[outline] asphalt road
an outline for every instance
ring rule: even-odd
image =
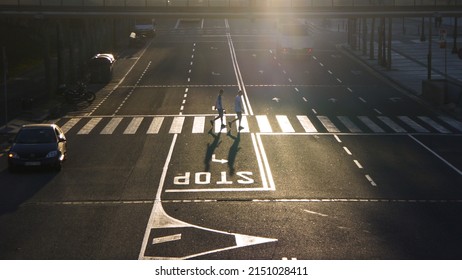
[[[180,20],[158,20],[159,35],[145,45],[122,52],[115,66],[113,82],[97,93],[96,101],[55,121],[67,132],[69,157],[60,173],[32,170],[11,174],[7,171],[5,158],[0,160],[0,258],[5,259],[402,259],[461,259],[462,227],[459,216],[462,212],[462,132],[460,124],[433,111],[379,78],[336,47],[345,40],[344,34],[316,28],[316,44],[312,58],[283,59],[275,54],[275,20],[224,19]],[[220,123],[210,124],[217,112],[212,109],[219,89],[224,89],[223,102],[226,109],[225,122],[234,119],[234,99],[238,88],[244,91],[244,129],[238,132],[235,125],[220,130]]]

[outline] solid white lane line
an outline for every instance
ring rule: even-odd
[[[261,135],[259,134],[256,135],[257,141],[257,143],[259,147],[259,151],[261,155],[262,159],[265,168],[267,179],[268,177],[269,189],[271,190],[275,190],[275,185],[271,170],[269,164],[265,150],[261,139]]]
[[[456,167],[446,160],[441,156],[431,149],[424,144],[413,136],[412,135],[408,135],[409,137],[419,144],[424,148],[431,153],[456,172],[460,175],[462,175],[462,171],[460,170]]]

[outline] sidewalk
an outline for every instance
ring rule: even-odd
[[[421,98],[422,98],[422,81],[428,79],[427,58],[429,50],[429,44],[428,40],[423,42],[416,36],[413,38],[408,36],[402,37],[397,36],[392,42],[392,59],[391,70],[387,70],[386,67],[379,65],[377,58],[378,48],[377,42],[374,43],[374,59],[370,60],[369,51],[365,56],[362,50],[353,50],[346,44],[340,45],[341,49],[347,52],[385,78],[410,93]],[[452,54],[452,38],[447,38],[447,49],[441,49],[438,38],[435,35],[432,40],[432,63],[431,80],[438,80],[446,79],[462,86],[462,60],[458,58],[457,54]],[[462,119],[462,111],[461,102],[458,104],[450,103],[442,106],[438,106],[425,102],[436,110],[441,110],[457,119]]]

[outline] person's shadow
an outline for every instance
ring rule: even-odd
[[[221,132],[220,132],[216,134],[212,132],[213,128],[213,126],[208,132],[214,139],[212,143],[207,143],[206,155],[205,156],[204,163],[205,167],[205,171],[210,171],[210,163],[212,160],[213,155],[215,152],[216,148],[220,145],[221,141],[220,139],[221,135]]]
[[[233,139],[234,141],[229,150],[228,155],[228,165],[231,177],[235,172],[235,166],[234,166],[236,158],[238,152],[241,148],[239,147],[240,141],[240,137],[241,135],[239,131],[236,136],[233,136],[230,131],[228,131],[227,136]]]

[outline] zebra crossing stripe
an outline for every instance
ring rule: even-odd
[[[338,116],[337,118],[342,122],[349,131],[355,133],[359,133],[363,131],[351,121],[351,119],[345,116]]]
[[[398,133],[402,133],[407,132],[407,131],[397,124],[392,120],[389,117],[381,116],[376,117],[379,119],[388,126],[396,132]]]
[[[205,117],[195,117],[194,120],[193,126],[192,133],[202,133],[204,132],[205,124]]]
[[[460,132],[462,132],[462,122],[460,122],[456,120],[446,116],[440,116],[439,118],[452,127],[456,129]]]
[[[123,134],[135,134],[144,118],[145,117],[136,117],[132,119],[132,120],[125,130]]]
[[[75,125],[82,119],[80,118],[73,118],[69,120],[66,124],[61,127],[62,131],[65,133],[66,133]]]
[[[260,129],[260,132],[265,133],[273,132],[272,131],[272,129],[268,119],[266,115],[257,115],[256,118],[258,125]]]
[[[219,133],[224,132],[222,133],[227,133],[226,123],[226,117],[227,116],[223,115],[223,124],[226,126],[222,128],[222,124],[220,119],[216,119],[214,123],[214,131],[215,133]]]
[[[381,127],[374,123],[371,119],[366,116],[358,116],[358,120],[359,119],[370,129],[375,133],[383,133],[384,131]]]
[[[298,115],[297,118],[304,129],[306,133],[307,132],[310,133],[317,132],[317,130],[313,124],[312,123],[307,116],[303,115]]]
[[[89,134],[93,129],[102,119],[103,118],[92,118],[77,134]]]
[[[327,131],[332,133],[336,133],[340,132],[340,131],[327,116],[317,116],[317,117],[322,124],[327,130]]]
[[[287,116],[283,115],[276,115],[276,118],[280,127],[283,132],[288,133],[294,133],[295,131],[290,122]]]
[[[424,122],[431,126],[435,129],[441,133],[450,133],[450,131],[433,120],[431,118],[423,116],[419,116],[418,118],[422,120]]]
[[[110,121],[101,132],[100,134],[107,134],[105,135],[112,134],[115,130],[118,125],[119,125],[122,120],[122,118],[118,117],[114,118],[113,117]]]
[[[186,117],[174,117],[172,124],[169,131],[170,134],[177,134],[181,133],[185,118]]]
[[[147,134],[158,134],[162,125],[163,121],[164,121],[164,117],[155,117],[152,121],[148,129]]]
[[[410,126],[411,128],[417,132],[422,133],[428,133],[429,131],[429,130],[425,128],[416,122],[414,121],[410,118],[406,116],[398,116],[398,118],[406,124]]]

